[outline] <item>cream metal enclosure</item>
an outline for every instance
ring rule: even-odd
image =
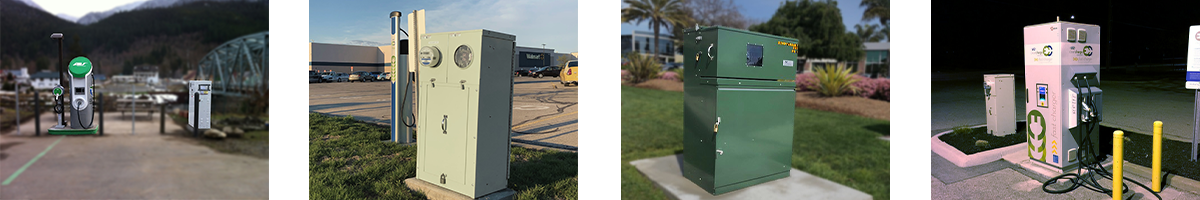
[[[1000,136],[1004,136],[1016,133],[1015,114],[1016,110],[1015,103],[1015,97],[1016,91],[1013,74],[988,74],[984,76],[984,88],[987,110],[987,130],[989,134]]]
[[[211,121],[212,85],[212,81],[189,81],[189,85],[188,126],[200,129],[210,129]]]
[[[417,178],[473,198],[477,198],[506,188],[508,174],[512,95],[512,60],[515,36],[486,30],[471,30],[452,32],[423,34],[419,36],[419,50],[417,56],[419,91]]]

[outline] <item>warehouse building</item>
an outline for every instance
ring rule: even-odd
[[[390,46],[365,46],[321,43],[310,43],[309,47],[310,55],[309,70],[323,72],[327,71],[340,72],[366,71],[371,72],[377,71],[386,72],[391,71],[392,55]],[[577,58],[571,54],[555,53],[553,49],[516,46],[514,50],[513,69],[547,66],[558,66],[557,61],[560,57],[567,56],[572,59]],[[407,43],[407,40],[401,40],[402,45]]]

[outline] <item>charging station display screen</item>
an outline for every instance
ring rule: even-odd
[[[85,88],[81,87],[76,87],[74,90],[74,94],[77,95],[86,95],[85,92]]]
[[[210,85],[204,84],[202,84],[198,86],[198,90],[201,91],[210,91]]]
[[[747,46],[747,66],[762,66],[763,58],[763,46],[759,45],[749,44]]]
[[[1047,85],[1046,85],[1041,84],[1037,85],[1038,98],[1038,102],[1037,102],[1039,107],[1048,107],[1046,102],[1047,100]]]

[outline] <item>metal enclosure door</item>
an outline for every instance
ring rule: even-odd
[[[719,88],[717,92],[717,115],[720,121],[715,135],[716,149],[715,188],[717,194],[738,189],[774,179],[767,176],[789,172],[793,137],[794,111],[794,103],[795,93],[792,89],[740,88]],[[735,186],[728,188],[721,188],[726,186]]]
[[[984,75],[985,89],[985,98],[987,110],[987,130],[989,134],[1000,136],[1014,134],[1016,130],[1016,125],[1015,88],[1014,79],[1012,74],[988,74]]]
[[[445,84],[425,84],[422,91],[428,95],[423,95],[422,102],[430,102],[421,104],[425,108],[421,114],[425,116],[425,120],[421,127],[424,134],[418,136],[421,145],[429,145],[437,148],[426,148],[419,152],[424,158],[420,170],[424,171],[431,175],[438,176],[445,175],[446,183],[441,185],[456,191],[460,189],[449,186],[464,185],[466,176],[465,171],[467,157],[466,153],[468,112],[468,92],[457,85]],[[440,180],[439,176],[426,180]],[[441,184],[440,181],[429,181],[433,183]]]

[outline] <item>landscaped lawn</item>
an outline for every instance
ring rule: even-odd
[[[857,116],[797,108],[795,112],[795,131],[793,142],[792,166],[797,169],[870,194],[876,199],[889,199],[890,170],[889,165],[889,142],[877,138],[888,133],[890,121],[865,118]],[[634,167],[629,162],[640,159],[672,155],[682,152],[683,124],[683,92],[677,92],[654,90],[622,86],[622,139],[622,199],[666,199],[665,195]]]
[[[417,146],[406,146],[384,141],[388,138],[388,128],[353,120],[352,116],[334,117],[310,112],[309,120],[310,152],[310,199],[425,199],[424,195],[407,188],[402,181],[415,176]],[[510,176],[507,187],[518,192],[514,199],[578,199],[577,154],[550,150],[536,150],[513,146],[511,150],[510,163]]]

